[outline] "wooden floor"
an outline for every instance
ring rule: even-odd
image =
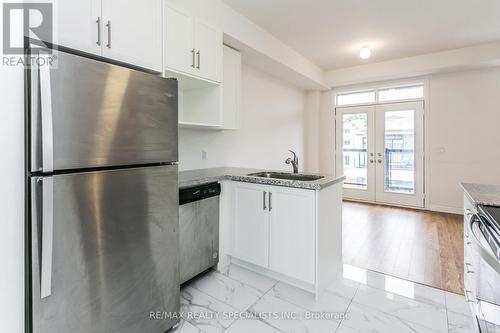
[[[460,215],[423,211],[369,204],[349,202],[345,201],[343,207],[343,255],[345,263],[380,272],[457,293],[463,294],[463,220]]]

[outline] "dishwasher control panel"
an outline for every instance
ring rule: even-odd
[[[179,204],[182,205],[196,201],[197,201],[220,195],[221,191],[221,187],[219,183],[208,183],[210,184],[199,185],[191,187],[183,188],[179,190]]]

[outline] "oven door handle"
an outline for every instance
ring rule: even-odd
[[[479,223],[480,219],[479,215],[475,214],[469,219],[467,225],[468,229],[468,233],[470,237],[471,242],[474,249],[485,262],[489,265],[500,275],[500,261],[489,252],[481,243],[478,236],[476,234],[473,229],[474,223]]]

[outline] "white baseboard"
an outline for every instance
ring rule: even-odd
[[[377,202],[367,201],[356,199],[346,198],[342,198],[347,201],[367,203],[388,206],[406,208],[414,209],[419,210],[426,210],[439,212],[450,213],[454,214],[463,215],[463,208],[461,207],[457,207],[442,205],[438,205],[432,204],[428,206],[430,207],[416,207],[400,205],[384,203],[382,202]]]
[[[433,211],[449,213],[461,215],[463,215],[463,208],[461,207],[457,207],[442,205],[438,205],[432,204],[429,206],[429,210]]]

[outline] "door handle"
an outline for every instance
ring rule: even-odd
[[[270,192],[269,195],[269,211],[272,211],[272,192]]]
[[[53,250],[53,218],[54,220],[53,211],[53,177],[44,177],[39,179],[42,181],[42,216],[41,231],[42,235],[41,240],[42,244],[41,249],[40,295],[42,299],[51,295],[52,260]]]
[[[108,20],[106,25],[108,33],[107,34],[107,40],[108,38],[107,42],[106,47],[111,48],[111,22],[112,21]]]
[[[101,18],[102,17],[98,16],[96,21],[97,27],[97,39],[96,44],[99,46],[101,46]]]
[[[51,91],[50,68],[49,66],[40,66],[39,69],[40,96],[41,110],[42,154],[42,172],[53,172],[53,129],[52,108]]]
[[[197,69],[200,69],[201,67],[201,52],[199,49],[197,52]]]
[[[192,56],[192,62],[191,66],[192,68],[196,68],[195,61],[196,61],[195,58],[196,51],[194,48],[191,50]]]
[[[266,210],[267,209],[266,202],[266,197],[267,193],[265,190],[263,193],[263,210]]]

